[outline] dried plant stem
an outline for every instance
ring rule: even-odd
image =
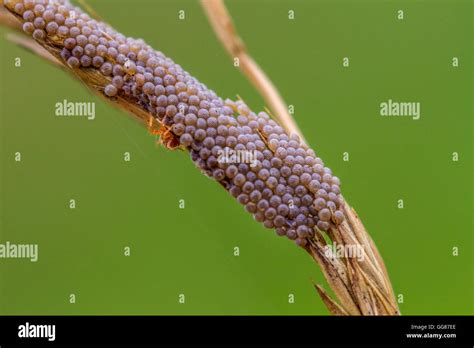
[[[41,46],[40,46],[33,40],[25,36],[12,33],[6,34],[6,39],[11,42],[16,44],[49,61],[54,65],[61,68],[65,69],[65,66],[52,55],[45,49]],[[0,22],[1,24],[1,19]]]
[[[356,245],[364,249],[364,255],[360,260],[332,255],[328,251],[328,246],[320,230],[305,249],[321,268],[338,301],[333,300],[320,285],[315,285],[316,289],[330,312],[335,315],[398,315],[399,312],[385,266],[378,251],[354,210],[346,203],[344,212],[346,219],[339,227],[332,226],[328,234],[331,241],[344,246]],[[8,39],[67,71],[80,80],[93,92],[114,105],[132,115],[146,126],[150,127],[150,119],[157,123],[156,119],[151,117],[147,109],[134,100],[123,96],[119,96],[113,99],[106,98],[103,93],[104,87],[110,83],[110,78],[103,75],[95,69],[91,68],[72,69],[65,65],[60,56],[61,45],[49,39],[38,41],[22,36],[11,34]],[[280,121],[286,128],[290,132],[301,134],[294,121],[288,113],[276,90],[257,66],[247,63],[253,77],[252,82],[267,92],[261,93],[271,100],[270,104],[274,110],[280,110],[273,105],[280,105],[280,109],[284,109],[284,113],[276,112]],[[3,8],[0,12],[0,24],[21,31],[21,27],[14,14],[8,14]],[[244,59],[240,61],[247,62],[253,61],[246,54],[242,44],[233,43],[239,47],[238,52]],[[220,11],[226,10],[222,2],[208,0],[212,4],[220,3]],[[229,21],[224,21],[225,26],[231,26],[230,33],[235,32]],[[151,124],[152,129],[159,124]]]
[[[238,60],[240,68],[244,74],[251,82],[261,95],[271,110],[273,115],[283,126],[290,135],[292,133],[299,134],[301,139],[306,142],[297,124],[288,111],[288,107],[284,102],[277,89],[261,68],[248,53],[244,43],[238,35],[236,31],[232,20],[223,1],[221,0],[201,0],[201,3],[216,34],[228,53],[233,58]]]
[[[353,258],[335,257],[328,257],[328,248],[320,231],[315,237],[306,250],[320,266],[326,279],[340,302],[340,305],[329,296],[319,284],[314,286],[330,312],[335,315],[400,315],[385,265],[374,243],[354,210],[345,202],[345,222],[337,227],[333,226],[328,234],[333,243],[344,248],[351,247],[361,248],[364,252],[362,262]],[[277,90],[262,70],[246,51],[245,44],[239,36],[223,0],[201,0],[201,3],[216,34],[222,44],[231,56],[239,59],[241,69],[269,105],[278,120],[289,133],[295,133],[304,138],[293,117],[289,114],[285,103]]]

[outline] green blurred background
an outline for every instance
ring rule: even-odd
[[[312,286],[311,279],[327,286],[316,264],[299,248],[256,223],[220,186],[200,174],[183,151],[172,152],[156,145],[152,136],[138,123],[91,94],[79,82],[39,58],[5,40],[6,29],[1,28],[1,206],[0,243],[39,243],[39,260],[0,259],[0,314],[328,314]],[[402,314],[473,314],[472,125],[473,1],[266,1],[234,0],[226,3],[249,50],[278,87],[287,103],[295,105],[295,117],[311,145],[341,179],[343,193],[360,215],[386,261],[396,294],[403,294]],[[214,35],[198,2],[170,0],[157,1],[87,0],[102,17],[128,36],[141,37],[177,62],[224,98],[240,95],[254,110],[262,110],[264,101],[235,67]],[[421,102],[421,119],[380,117],[379,104],[388,100]],[[55,117],[55,103],[64,101],[96,101],[96,119]],[[350,67],[342,67],[343,56],[350,58]],[[458,68],[451,66],[453,56],[460,58]],[[69,209],[69,199],[76,199],[76,210]],[[22,162],[14,162],[15,151],[22,154]],[[123,161],[124,152],[131,152],[131,162]],[[178,294],[185,294],[186,304],[178,303]],[[397,20],[397,10],[404,10],[404,20]],[[288,20],[288,10],[295,10],[295,20]],[[21,57],[21,68],[14,67],[14,58]],[[459,162],[452,162],[452,152],[459,152]],[[397,209],[397,199],[404,199],[404,209]],[[69,294],[76,294],[76,304],[69,303]],[[288,303],[288,294],[295,294],[295,304]],[[240,257],[233,256],[234,246],[240,247]],[[179,10],[185,10],[185,20],[178,20]],[[123,256],[126,246],[131,247],[131,256]],[[179,209],[178,200],[185,199],[185,209]],[[453,247],[459,247],[459,256],[452,256]],[[349,152],[349,161],[343,161],[343,152]]]

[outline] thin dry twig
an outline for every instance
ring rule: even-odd
[[[289,134],[299,134],[301,139],[306,142],[301,131],[293,118],[288,111],[288,109],[277,89],[262,69],[248,53],[244,43],[237,33],[232,20],[223,1],[221,0],[201,0],[201,3],[216,34],[230,56],[235,59],[237,58],[242,71],[255,87],[273,112],[272,114],[283,126]]]

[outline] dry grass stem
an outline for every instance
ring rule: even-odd
[[[251,82],[261,95],[272,111],[272,115],[280,122],[289,134],[293,133],[299,134],[301,139],[306,142],[301,131],[293,118],[288,111],[288,109],[277,89],[261,68],[248,53],[245,44],[239,36],[236,30],[231,17],[228,12],[223,0],[201,0],[202,6],[206,13],[214,31],[222,44],[230,56],[234,59],[238,59],[240,69]]]
[[[327,234],[332,242],[344,247],[357,246],[363,250],[363,257],[359,259],[331,254],[331,244],[327,243],[322,232],[318,230],[305,249],[320,267],[337,300],[332,299],[320,285],[315,285],[316,289],[329,311],[335,315],[398,315],[399,311],[385,265],[374,243],[354,210],[346,202],[344,210],[345,220],[338,226],[333,225]],[[268,78],[246,52],[244,44],[236,33],[229,15],[222,0],[202,0],[203,5],[216,32],[230,54],[240,58],[241,68],[264,97],[282,125],[291,133],[301,134],[280,96]],[[59,56],[62,46],[62,39],[54,37],[39,41],[23,35],[8,34],[8,39],[67,71],[84,83],[93,92],[117,107],[125,111],[150,128],[150,119],[155,120],[151,128],[162,127],[146,108],[134,99],[121,96],[112,99],[104,97],[103,88],[111,82],[111,78],[103,75],[94,68],[70,69]],[[3,8],[0,12],[0,24],[16,30],[21,30],[21,18],[8,13]]]

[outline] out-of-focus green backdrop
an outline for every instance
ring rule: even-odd
[[[310,281],[326,284],[316,264],[291,242],[262,227],[218,185],[200,174],[183,151],[171,152],[155,144],[153,136],[133,120],[91,94],[79,82],[34,55],[6,41],[2,27],[0,43],[1,57],[1,207],[0,242],[39,244],[39,260],[0,259],[0,314],[327,314]],[[473,92],[472,1],[233,1],[226,2],[247,48],[277,85],[287,103],[295,105],[295,117],[311,145],[341,179],[343,194],[357,210],[384,257],[397,295],[403,294],[402,314],[473,314],[472,131]],[[175,60],[224,98],[239,95],[256,110],[261,110],[265,103],[232,63],[214,35],[198,2],[171,0],[155,1],[87,0],[101,17],[129,36],[140,37]],[[380,117],[379,104],[388,100],[421,102],[421,119]],[[96,119],[56,117],[54,105],[64,100],[96,102]],[[14,162],[14,152],[21,152],[22,162]],[[69,199],[76,199],[76,210],[69,209]],[[131,152],[131,162],[123,161],[124,152]],[[343,57],[349,57],[350,67],[342,67]],[[452,57],[459,57],[459,67],[452,67]],[[404,209],[397,209],[397,200],[404,199]],[[76,294],[76,304],[69,303],[69,294]],[[295,304],[288,303],[288,294],[295,294]],[[178,20],[179,10],[185,10],[185,20]],[[295,12],[295,20],[288,20],[288,10]],[[123,256],[126,246],[131,247],[131,256]],[[459,152],[459,162],[452,161],[453,152]],[[178,200],[185,199],[185,209],[179,209]],[[179,304],[178,295],[185,294],[185,304]],[[21,57],[21,67],[15,67],[15,57]],[[404,11],[404,20],[397,19],[399,9]],[[233,255],[235,245],[240,248],[240,256]],[[343,152],[349,152],[349,161],[343,161]],[[459,255],[453,257],[453,247],[458,247]]]

